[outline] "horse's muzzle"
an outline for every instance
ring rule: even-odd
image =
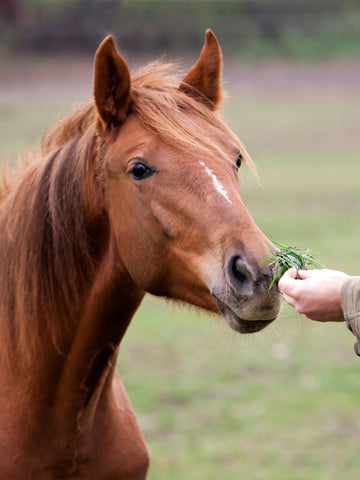
[[[213,289],[212,293],[216,300],[220,312],[230,327],[237,332],[245,334],[254,333],[261,330],[270,324],[277,316],[280,310],[281,304],[281,295],[276,286],[274,286],[269,290],[272,277],[272,272],[268,265],[260,265],[254,262],[248,262],[238,253],[229,256],[224,265],[224,284]]]

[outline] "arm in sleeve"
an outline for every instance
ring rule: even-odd
[[[354,346],[355,353],[360,357],[360,276],[354,276],[347,279],[344,283],[341,290],[341,304],[347,326],[357,339],[357,340]]]

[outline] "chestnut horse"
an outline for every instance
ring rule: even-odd
[[[221,99],[221,52],[215,36],[207,30],[204,47],[198,60],[181,82],[170,73],[168,65],[157,63],[147,66],[131,76],[127,65],[116,49],[112,37],[106,37],[97,51],[94,64],[94,100],[50,128],[43,138],[41,154],[27,156],[12,180],[4,180],[0,196],[0,478],[8,480],[47,479],[141,480],[146,477],[149,457],[129,400],[116,370],[116,362],[120,343],[133,316],[146,292],[185,302],[212,312],[220,312],[230,327],[241,333],[257,332],[274,320],[279,312],[281,298],[276,288],[268,290],[272,275],[270,267],[263,264],[273,246],[254,223],[242,201],[236,172],[242,160],[250,162],[242,144],[215,113]]]

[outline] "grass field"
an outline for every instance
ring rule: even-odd
[[[220,319],[169,304],[154,298],[147,298],[134,319],[120,349],[119,370],[131,398],[151,454],[150,480],[239,480],[306,480],[357,479],[360,466],[360,360],[352,353],[353,338],[344,325],[314,324],[285,306],[278,321],[265,331],[250,337],[236,336]],[[227,66],[224,76],[231,99],[224,108],[225,119],[245,142],[259,169],[261,187],[243,167],[239,176],[244,200],[258,224],[271,239],[309,249],[330,268],[342,269],[352,274],[360,274],[360,140],[359,136],[360,88],[360,63],[343,61],[337,63],[298,65],[276,64]],[[0,155],[11,159],[25,147],[36,140],[49,123],[68,111],[71,106],[88,97],[91,91],[91,65],[88,61],[86,60],[19,61],[0,71]]]

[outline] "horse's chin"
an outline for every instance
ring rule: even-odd
[[[230,327],[232,329],[239,333],[244,334],[249,334],[258,332],[266,327],[275,320],[276,317],[272,318],[268,320],[246,320],[242,318],[233,310],[226,304],[219,299],[220,298],[215,297],[220,312],[223,317],[227,323]]]

